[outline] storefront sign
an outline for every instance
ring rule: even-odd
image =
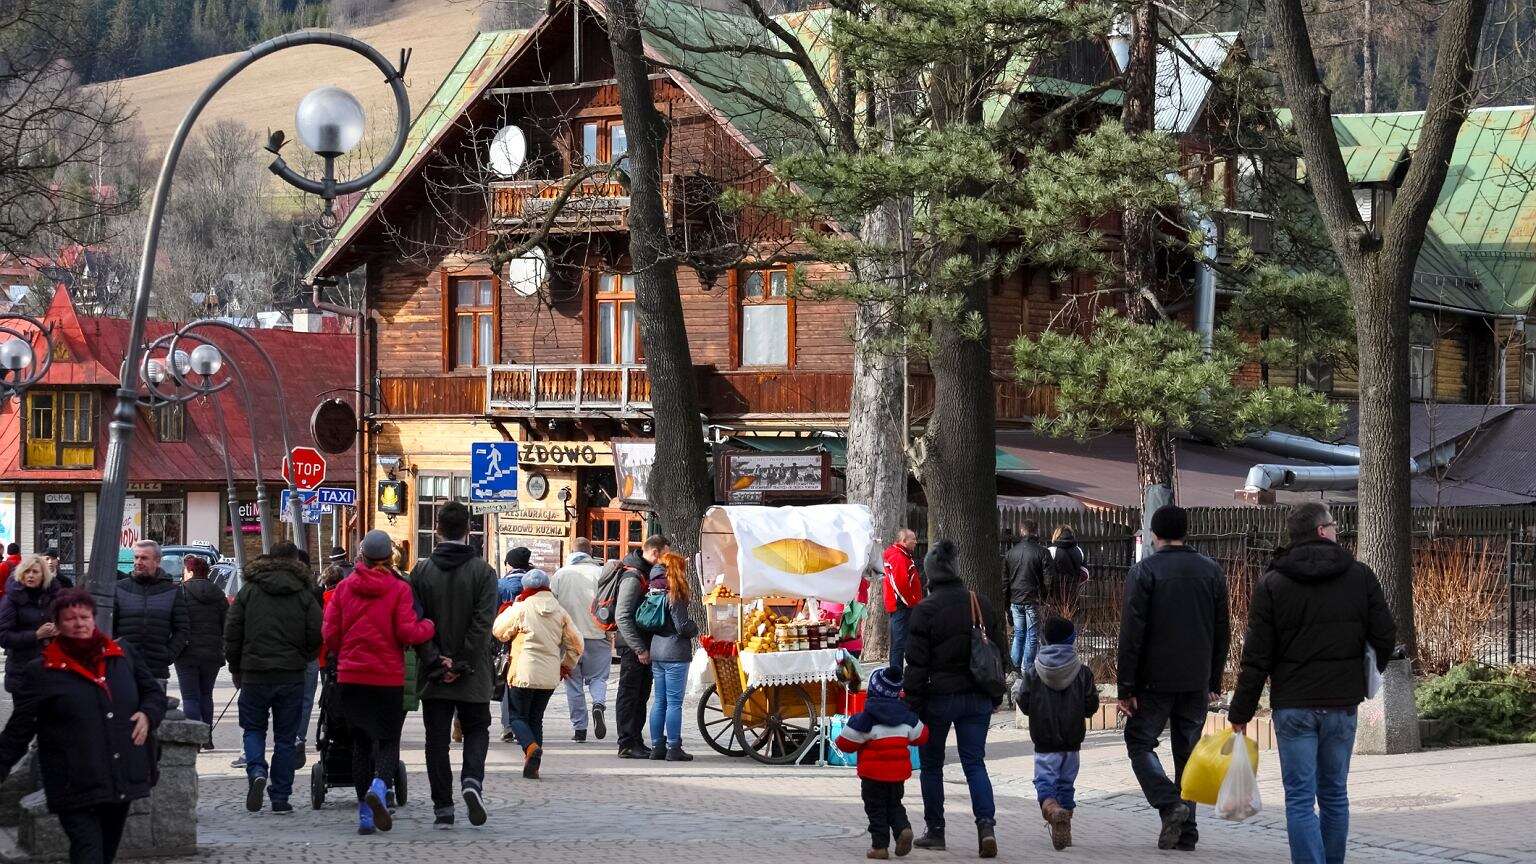
[[[529,465],[589,467],[594,466],[608,466],[614,464],[614,450],[607,442],[574,441],[570,442],[526,442],[519,443],[518,458],[520,463]]]
[[[162,491],[162,484],[158,482],[129,482],[125,490],[130,493],[157,493]]]
[[[120,547],[128,548],[143,538],[143,499],[130,497],[125,499],[121,526]]]
[[[508,548],[523,547],[530,551],[530,568],[543,570],[549,576],[563,565],[563,541],[537,537],[528,537],[510,536],[504,542]]]
[[[471,502],[469,506],[473,514],[500,514],[503,518],[563,522],[568,518],[563,510],[520,507],[516,502]]]
[[[497,530],[500,534],[525,535],[535,537],[565,537],[568,533],[568,523],[538,522],[520,522],[499,520]]]
[[[756,453],[728,451],[722,454],[718,473],[721,499],[727,503],[755,503],[777,494],[790,493],[812,494],[828,492],[830,478],[830,455],[826,453]]]
[[[377,483],[377,504],[379,512],[388,515],[399,515],[405,513],[408,499],[406,482],[401,480],[385,480]]]
[[[44,502],[48,504],[69,504],[73,503],[73,495],[69,493],[46,493],[44,496]]]
[[[12,542],[19,542],[17,518],[16,493],[12,492],[0,492],[0,544],[8,544]]]
[[[615,440],[612,445],[619,500],[633,504],[648,504],[647,491],[648,478],[655,461],[655,442],[648,440]]]
[[[240,530],[242,534],[251,534],[260,533],[260,512],[257,502],[244,502],[239,505],[238,515],[240,522]]]

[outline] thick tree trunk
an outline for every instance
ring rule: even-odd
[[[636,305],[653,402],[657,470],[652,472],[647,488],[649,499],[676,550],[690,557],[698,548],[702,516],[712,499],[698,397],[661,190],[662,145],[667,124],[654,106],[635,0],[616,0],[608,5],[610,42],[624,121],[629,134],[627,166],[631,178],[629,218],[631,267],[636,278]]]

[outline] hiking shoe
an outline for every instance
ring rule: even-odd
[[[1187,810],[1183,803],[1165,808],[1161,812],[1161,827],[1157,845],[1160,850],[1171,850],[1176,848],[1183,834],[1187,818]]]
[[[618,750],[618,758],[625,759],[635,759],[642,760],[649,759],[652,751],[648,748],[625,747]]]
[[[665,761],[672,762],[689,762],[694,760],[693,756],[684,751],[680,745],[668,748],[665,753]]]
[[[483,802],[481,792],[473,787],[465,787],[462,791],[468,814],[469,821],[472,826],[482,826],[487,820],[487,815]]]
[[[910,853],[913,846],[914,835],[912,829],[909,827],[901,830],[896,838],[894,852],[897,857],[903,857]]]
[[[358,835],[372,835],[375,831],[375,827],[372,808],[365,802],[358,802]]]
[[[1058,803],[1053,809],[1048,820],[1050,824],[1050,832],[1053,848],[1058,851],[1064,850],[1072,845],[1071,830],[1071,824],[1073,811],[1060,807]],[[1057,803],[1053,800],[1048,803],[1055,804]]]
[[[913,847],[937,851],[944,851],[946,848],[945,841],[945,837],[942,831],[935,832],[930,830],[913,842]]]
[[[523,767],[522,776],[526,779],[539,779],[539,768],[543,751],[539,744],[533,743],[528,746],[525,751],[525,762]]]
[[[390,831],[392,827],[392,817],[387,805],[386,800],[388,794],[384,783],[381,779],[375,778],[366,793],[364,803],[371,811],[374,825],[381,831],[386,832]]]
[[[435,816],[433,827],[436,830],[451,830],[454,826],[455,819],[452,814]]]
[[[664,761],[668,755],[663,745],[659,744],[650,748],[647,758],[652,761]]]
[[[575,730],[572,738],[573,742],[582,743],[587,740],[587,730],[581,729],[579,730]]]
[[[871,848],[866,854],[866,859],[887,860],[890,856],[888,850],[884,848]]]
[[[501,737],[501,742],[511,742],[515,741],[515,734],[511,729],[504,731]]]
[[[293,814],[294,810],[293,806],[287,801],[273,801],[271,807],[272,813],[280,815],[289,815]]]
[[[602,704],[595,704],[592,709],[592,722],[593,732],[596,739],[601,740],[605,738],[607,730],[605,719],[605,706]]]
[[[266,776],[257,775],[248,779],[248,785],[246,803],[246,809],[250,812],[260,812],[262,808],[264,795],[268,780]]]
[[[997,844],[993,825],[978,825],[978,857],[985,859],[995,858],[997,854]]]

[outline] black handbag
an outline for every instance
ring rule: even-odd
[[[970,650],[969,671],[974,683],[996,704],[1001,704],[1005,691],[1005,677],[1000,650],[989,638],[976,593],[971,590],[970,599],[972,625]]]

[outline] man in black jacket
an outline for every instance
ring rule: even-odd
[[[269,780],[265,741],[269,718],[273,729],[273,749],[270,770],[270,796],[273,813],[292,814],[289,798],[298,761],[297,744],[301,725],[306,668],[322,645],[322,614],[308,569],[300,559],[298,547],[290,541],[275,544],[268,553],[257,557],[245,570],[244,583],[230,609],[225,628],[225,653],[234,683],[240,691],[238,708],[248,782],[246,806],[251,813],[260,811]]]
[[[651,694],[652,682],[649,647],[651,638],[635,624],[634,616],[646,592],[651,571],[670,549],[670,542],[665,536],[657,534],[647,538],[641,548],[632,551],[621,561],[620,587],[615,605],[616,641],[620,670],[616,698],[616,721],[618,756],[627,759],[650,759],[652,750],[644,744],[642,735],[646,717],[646,706]]]
[[[1026,519],[1022,524],[1023,538],[1010,549],[1005,558],[1005,568],[1008,582],[1010,609],[1014,628],[1012,642],[1011,659],[1016,670],[1030,669],[1038,649],[1039,604],[1050,560],[1049,550],[1040,540],[1038,522]]]
[[[463,735],[461,791],[471,825],[483,825],[487,818],[482,795],[491,718],[489,704],[495,690],[490,629],[497,607],[497,575],[480,551],[468,543],[471,513],[462,503],[450,502],[439,510],[436,528],[440,541],[429,557],[418,562],[410,576],[420,615],[435,622],[437,632],[430,643],[448,671],[436,681],[426,675],[418,675],[426,742],[426,758],[435,816],[435,827],[451,828],[455,818],[450,751],[453,720],[457,715]]]
[[[1157,848],[1193,851],[1198,840],[1193,803],[1181,800],[1179,792],[1184,767],[1203,729],[1208,706],[1219,694],[1230,641],[1228,590],[1224,574],[1214,561],[1184,544],[1188,519],[1185,510],[1168,504],[1155,512],[1150,523],[1157,551],[1133,566],[1127,577],[1119,641],[1118,668],[1119,711],[1127,717],[1124,734],[1135,775],[1149,803],[1159,811],[1162,822]],[[1164,728],[1169,728],[1176,775],[1170,781],[1155,750]]]
[[[185,600],[174,581],[160,566],[162,556],[160,544],[152,540],[141,540],[133,545],[134,564],[130,577],[117,580],[113,607],[112,636],[133,646],[151,673],[167,691],[171,664],[182,654],[190,637],[190,620]]]
[[[947,740],[953,726],[960,761],[969,789],[981,857],[996,857],[994,792],[983,760],[992,712],[1002,700],[984,690],[970,674],[973,622],[972,595],[955,570],[955,546],[943,539],[932,547],[923,561],[930,594],[912,609],[903,683],[906,700],[929,729],[929,741],[920,748],[921,780],[926,833],[914,843],[920,848],[945,849],[944,791],[942,773]],[[1000,615],[987,599],[976,594],[977,608],[992,650],[1001,651],[1003,631]]]
[[[1341,863],[1345,857],[1348,828],[1347,775],[1355,737],[1357,705],[1366,697],[1366,648],[1374,651],[1377,668],[1384,671],[1396,641],[1396,627],[1376,575],[1337,544],[1337,526],[1326,505],[1309,502],[1294,509],[1286,520],[1290,545],[1273,560],[1253,591],[1237,688],[1229,710],[1229,721],[1242,733],[1253,716],[1266,678],[1270,683],[1274,725],[1286,795],[1287,828],[1293,861]]]

